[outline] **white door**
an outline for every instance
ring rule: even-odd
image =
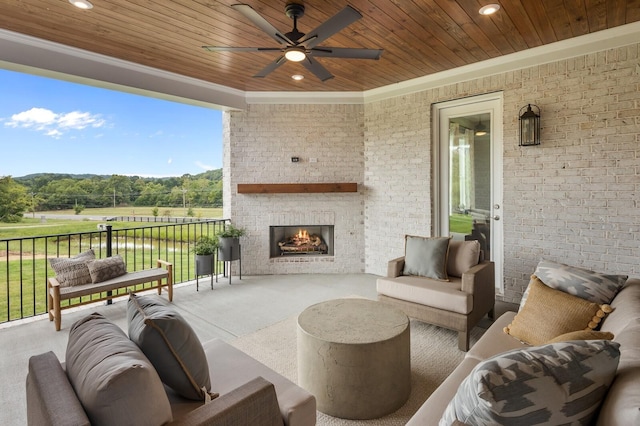
[[[433,105],[434,153],[434,168],[435,220],[434,229],[437,234],[463,240],[478,240],[487,257],[495,262],[497,292],[502,293],[503,287],[503,239],[502,170],[502,92],[483,95]]]

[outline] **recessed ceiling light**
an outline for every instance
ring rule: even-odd
[[[303,77],[305,76],[298,74],[294,74],[296,75],[292,75],[291,78],[297,81],[299,81],[305,78]]]
[[[500,5],[498,4],[489,4],[479,9],[479,13],[482,15],[490,15],[495,13],[500,9]]]
[[[86,9],[91,9],[93,8],[93,4],[87,0],[69,0],[69,2],[73,5],[78,8],[88,10]]]

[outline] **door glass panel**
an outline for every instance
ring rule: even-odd
[[[490,230],[491,224],[491,140],[490,132],[491,125],[489,113],[466,116],[449,119],[449,231],[454,239],[465,240],[478,240],[487,259],[491,258]]]

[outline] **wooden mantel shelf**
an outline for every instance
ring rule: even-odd
[[[287,193],[326,193],[349,192],[357,192],[357,183],[352,183],[291,183],[269,184],[237,184],[237,192],[240,194],[264,194]]]

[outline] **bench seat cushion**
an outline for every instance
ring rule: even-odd
[[[382,295],[452,312],[463,314],[467,314],[472,311],[473,305],[472,294],[461,292],[462,282],[461,278],[455,277],[450,277],[450,281],[443,281],[417,276],[401,276],[393,278],[379,278],[377,281],[377,292]]]
[[[93,283],[78,285],[71,287],[60,287],[60,296],[62,300],[67,299],[95,294],[99,292],[107,291],[142,283],[150,282],[167,277],[168,273],[166,269],[162,268],[152,268],[152,269],[130,272],[115,278],[110,279],[99,283]]]

